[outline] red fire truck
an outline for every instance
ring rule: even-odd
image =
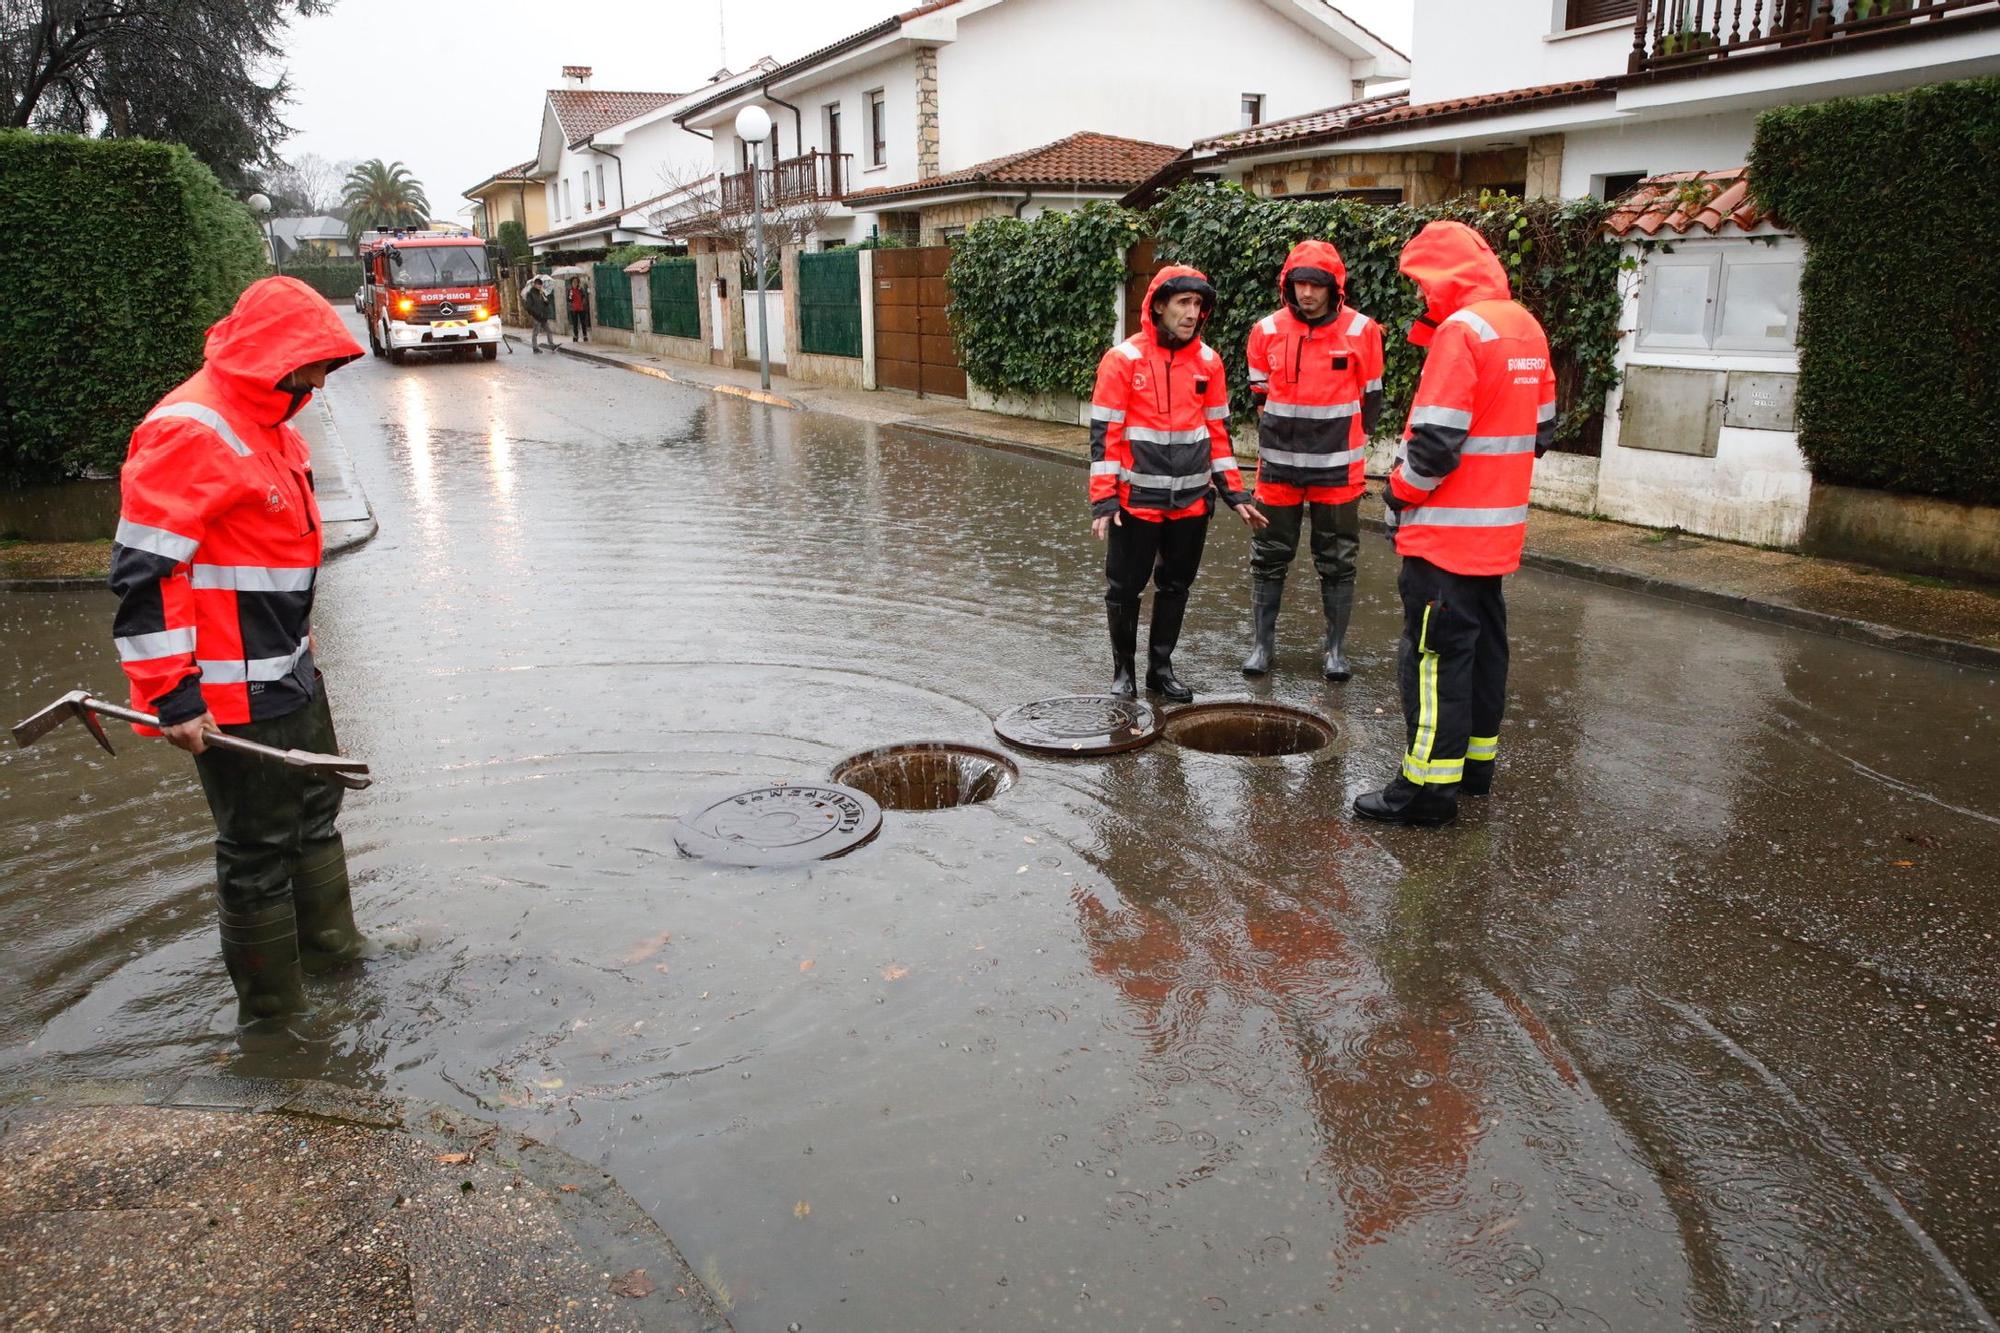
[[[483,359],[494,360],[503,335],[499,292],[484,243],[468,230],[429,229],[365,231],[359,241],[366,284],[363,305],[372,353],[403,365],[409,352],[476,350]]]

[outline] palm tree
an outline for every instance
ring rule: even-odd
[[[423,188],[401,161],[386,165],[378,158],[355,165],[343,183],[342,200],[347,212],[350,236],[356,238],[363,230],[402,227],[422,227],[428,219],[429,204]]]

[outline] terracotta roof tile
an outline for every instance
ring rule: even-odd
[[[1615,87],[1612,79],[1593,79],[1507,90],[1478,96],[1411,105],[1407,93],[1395,93],[1325,109],[1196,142],[1196,148],[1226,157],[1277,147],[1302,146],[1366,133],[1379,129],[1490,114],[1611,95]]]
[[[947,192],[978,186],[1069,186],[1081,188],[1123,189],[1139,184],[1180,155],[1179,148],[1085,130],[1052,143],[994,159],[961,170],[906,184],[873,188],[846,195],[847,204]]]
[[[1666,173],[1648,178],[1619,200],[1605,224],[1605,232],[1615,237],[1651,237],[1665,230],[1681,236],[1698,227],[1714,235],[1731,226],[1748,231],[1764,221],[1775,221],[1764,211],[1751,192],[1747,167],[1738,167],[1725,170]]]
[[[566,143],[573,145],[590,136],[648,113],[678,99],[684,94],[661,92],[619,91],[564,88],[549,90],[547,96],[555,112]]]

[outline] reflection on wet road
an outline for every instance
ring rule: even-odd
[[[359,365],[335,378],[334,406],[384,534],[328,571],[316,623],[344,740],[378,775],[345,820],[365,920],[415,931],[424,947],[330,986],[315,1044],[244,1053],[232,1035],[209,903],[207,825],[190,770],[136,741],[112,760],[70,739],[0,756],[0,1069],[7,1076],[134,1076],[195,1066],[327,1078],[475,1107],[609,1169],[669,1232],[746,1329],[1239,1327],[1290,1315],[1350,1328],[1990,1328],[2000,1297],[1996,875],[2000,854],[1999,691],[1990,677],[1537,574],[1514,581],[1515,674],[1499,792],[1445,832],[1359,830],[1344,811],[1395,763],[1393,569],[1379,538],[1365,544],[1355,682],[1326,688],[1311,668],[1312,588],[1296,587],[1281,624],[1282,672],[1256,691],[1339,719],[1342,747],[1254,762],[1167,746],[1097,763],[1018,756],[1020,782],[989,804],[891,816],[874,844],[805,869],[731,870],[677,858],[671,822],[702,797],[765,778],[821,778],[844,756],[903,740],[991,742],[989,717],[1031,697],[1098,688],[1105,673],[1098,562],[1073,469],[745,403],[559,358],[518,355],[493,364]],[[15,717],[74,684],[116,691],[105,595],[0,594],[0,670]],[[1181,655],[1197,691],[1240,694],[1244,539],[1216,530]]]

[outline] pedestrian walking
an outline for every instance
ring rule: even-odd
[[[521,293],[524,309],[531,321],[531,351],[538,355],[541,351],[540,340],[545,338],[551,351],[558,347],[551,328],[555,307],[551,278],[546,275],[536,275],[523,288]]]
[[[1293,247],[1279,273],[1280,308],[1253,326],[1246,345],[1251,389],[1259,402],[1259,459],[1254,500],[1270,523],[1253,537],[1251,549],[1252,646],[1241,667],[1245,675],[1260,676],[1272,670],[1276,654],[1276,628],[1287,573],[1308,520],[1325,624],[1322,675],[1338,683],[1352,676],[1343,648],[1352,612],[1359,546],[1359,512],[1367,443],[1380,419],[1383,397],[1383,338],[1379,324],[1345,304],[1346,268],[1336,246],[1324,240],[1308,240]]]
[[[324,681],[314,661],[310,616],[323,542],[307,444],[289,423],[331,372],[363,354],[328,303],[296,279],[273,276],[247,287],[231,314],[208,330],[203,368],[164,397],[134,430],[121,474],[121,514],[113,545],[110,583],[119,600],[113,632],[134,707],[157,714],[166,740],[191,754],[214,821],[221,944],[242,1024],[306,1011],[301,974],[330,969],[362,956],[366,943],[354,924],[344,849],[336,824],[343,789],[330,780],[208,745],[206,736],[219,730],[276,748],[338,752]]]
[[[1229,399],[1221,357],[1199,337],[1216,304],[1214,289],[1200,271],[1172,265],[1156,274],[1146,293],[1142,328],[1101,358],[1093,395],[1089,492],[1093,535],[1106,542],[1107,614],[1114,666],[1111,694],[1136,696],[1134,661],[1142,593],[1150,580],[1155,587],[1145,687],[1173,702],[1189,702],[1193,692],[1175,677],[1172,660],[1205,542],[1212,497],[1218,494],[1254,531],[1266,522],[1241,484],[1229,430]]]
[[[1400,448],[1383,497],[1402,563],[1398,581],[1405,619],[1399,647],[1399,674],[1408,743],[1399,774],[1385,789],[1357,797],[1353,807],[1363,818],[1435,826],[1455,818],[1459,795],[1487,795],[1494,779],[1509,653],[1502,579],[1520,566],[1534,464],[1553,440],[1556,421],[1555,384],[1546,334],[1534,316],[1512,298],[1505,268],[1483,237],[1462,223],[1441,221],[1428,224],[1403,250],[1399,268],[1421,288],[1427,310],[1410,331],[1410,341],[1428,350]]]
[[[572,341],[589,341],[590,323],[589,299],[582,282],[576,279],[569,279],[567,300]]]

